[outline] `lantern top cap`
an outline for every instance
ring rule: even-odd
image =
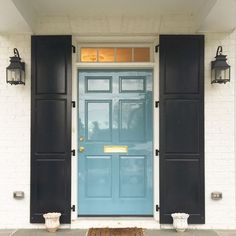
[[[24,63],[22,62],[21,62],[21,58],[17,49],[18,48],[14,48],[14,50],[13,48],[14,56],[10,57],[10,62],[13,63]]]
[[[223,46],[218,46],[216,54],[216,56],[222,55],[223,50],[222,47]]]
[[[14,55],[14,57],[19,57],[17,58],[21,59],[19,53],[18,49],[16,48],[13,49]]]
[[[221,59],[225,59],[226,60],[227,55],[223,55],[222,52],[223,54],[223,50],[222,46],[218,46],[216,53],[216,54],[215,58],[219,60]]]
[[[11,59],[11,61],[21,61],[21,57],[20,56],[17,48],[15,48],[13,49],[14,55],[15,56],[10,57]]]
[[[214,68],[221,69],[225,69],[230,68],[230,67],[226,61],[227,61],[227,57],[226,59],[227,56],[222,54],[223,50],[222,51],[222,46],[218,46],[215,58],[215,61],[212,61],[212,69],[216,69]]]

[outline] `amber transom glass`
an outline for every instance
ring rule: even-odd
[[[83,47],[81,48],[80,61],[83,62],[150,62],[150,48],[148,47],[96,47]]]

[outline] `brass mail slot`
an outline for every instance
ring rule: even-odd
[[[128,151],[128,146],[104,146],[104,153],[127,153]]]

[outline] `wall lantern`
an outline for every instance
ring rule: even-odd
[[[21,58],[20,58],[18,50],[15,47],[14,50],[14,56],[12,57],[10,57],[10,64],[6,69],[6,82],[12,85],[14,84],[15,85],[21,84],[25,85],[25,63],[23,62],[21,62]]]
[[[222,55],[222,46],[218,46],[215,58],[215,61],[212,61],[211,64],[211,84],[216,83],[222,84],[222,83],[226,84],[225,83],[230,81],[230,65],[227,64],[226,59],[227,61],[226,55]]]

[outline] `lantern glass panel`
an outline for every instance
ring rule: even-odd
[[[230,77],[230,68],[216,68],[218,69],[214,69],[213,72],[213,76],[214,80],[220,82],[225,83],[223,82],[229,81]]]
[[[225,78],[226,80],[230,80],[230,67],[224,70],[225,72]]]
[[[226,70],[221,70],[217,69],[216,72],[216,79],[219,80],[225,80],[226,78]]]
[[[8,82],[14,84],[19,84],[23,82],[25,81],[22,81],[22,78],[24,78],[24,71],[23,71],[20,69],[10,69],[12,70],[7,70],[7,74]]]

